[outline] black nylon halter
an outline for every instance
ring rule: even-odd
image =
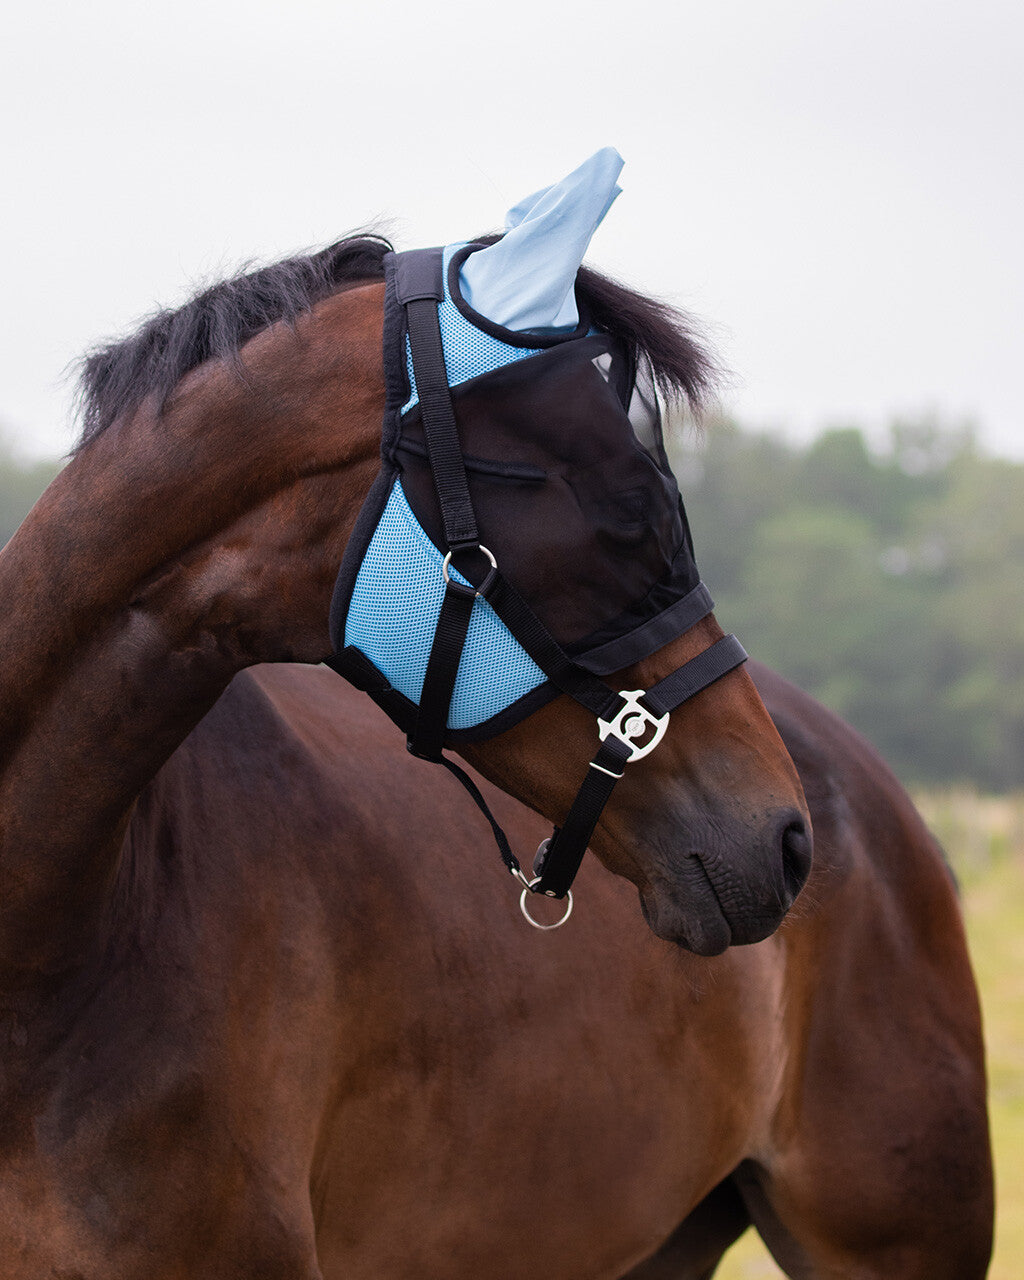
[[[438,311],[444,292],[441,251],[421,250],[395,255],[395,301],[404,308],[427,453],[439,505],[445,545],[445,588],[416,715],[407,736],[407,749],[417,757],[443,764],[463,785],[489,822],[504,864],[526,890],[558,899],[567,895],[602,811],[627,764],[657,746],[673,709],[745,661],[747,655],[735,636],[727,635],[648,690],[617,692],[586,667],[603,668],[593,652],[578,662],[567,654],[502,571],[493,554],[481,545],[444,358]],[[476,596],[485,599],[514,638],[553,685],[588,709],[598,719],[601,741],[563,825],[541,844],[534,863],[535,878],[528,878],[476,785],[464,770],[443,755],[450,707]],[[346,647],[328,663],[392,714],[398,696],[382,673],[359,651]],[[671,609],[680,634],[712,611],[712,600],[701,582]],[[447,570],[455,566],[471,585],[466,585]]]

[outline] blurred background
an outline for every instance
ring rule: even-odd
[[[340,0],[179,0],[172,6],[42,0],[7,14],[0,63],[4,309],[0,315],[0,545],[9,537],[74,440],[72,362],[92,344],[128,331],[153,308],[181,303],[198,285],[372,225],[403,247],[446,242],[500,226],[505,208],[609,143],[624,155],[623,193],[593,242],[594,264],[699,316],[726,372],[721,400],[702,430],[680,429],[673,446],[703,570],[723,621],[751,650],[841,713],[877,745],[915,795],[960,873],[988,1022],[1001,1206],[995,1280],[1024,1275],[1024,659],[1024,422],[1020,394],[1024,297],[1024,11],[1007,0],[857,0],[690,3],[522,0],[515,7],[459,0],[360,7]],[[761,1249],[745,1241],[721,1271],[726,1280],[777,1275]]]

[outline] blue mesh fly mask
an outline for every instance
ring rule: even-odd
[[[712,601],[698,575],[681,497],[665,456],[654,390],[618,339],[592,329],[584,315],[574,332],[546,336],[503,329],[471,309],[460,291],[460,266],[481,244],[388,255],[385,261],[384,367],[386,390],[381,469],[357,521],[336,582],[330,620],[334,669],[370,694],[407,735],[411,753],[447,765],[488,817],[507,866],[527,892],[565,898],[609,792],[627,763],[648,754],[660,741],[673,708],[742,662],[746,652],[728,635],[651,689],[618,693],[600,678],[653,654],[711,611]],[[469,777],[442,754],[444,747],[491,737],[514,724],[560,693],[568,693],[597,716],[600,744],[564,826],[540,847],[532,878],[526,876]]]

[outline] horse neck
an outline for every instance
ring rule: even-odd
[[[135,798],[242,667],[266,660],[320,661],[329,651],[327,616],[332,582],[349,532],[375,471],[382,397],[379,286],[336,295],[291,329],[274,325],[244,348],[244,380],[226,365],[207,365],[186,377],[161,414],[149,405],[96,437],[58,477],[0,556],[0,638],[5,656],[0,673],[0,968],[31,975],[74,967],[95,949],[114,883],[123,837]]]

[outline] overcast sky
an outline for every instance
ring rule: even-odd
[[[592,245],[591,261],[702,316],[734,377],[725,406],[750,425],[784,426],[804,436],[825,424],[853,421],[875,430],[897,413],[975,419],[989,448],[1024,459],[1024,409],[1021,402],[1024,190],[1024,20],[1019,0],[705,0],[700,4],[621,0],[359,4],[338,0],[181,0],[157,6],[116,0],[36,1],[7,12],[0,58],[3,200],[0,211],[6,304],[0,317],[0,425],[22,453],[63,452],[73,439],[64,369],[81,350],[248,261],[267,261],[383,220],[400,248],[456,240],[500,225],[507,204],[562,175],[599,146],[614,144],[626,159],[621,195]]]

